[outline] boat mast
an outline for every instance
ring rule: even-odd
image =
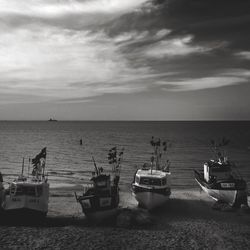
[[[116,147],[114,147],[110,149],[108,155],[109,164],[112,164],[112,168],[113,174],[114,172],[116,176],[119,176],[120,175],[121,167],[121,162],[123,159],[123,153],[124,149],[122,148],[123,149],[119,152],[118,152]]]
[[[150,142],[152,147],[154,148],[154,152],[152,153],[151,162],[151,172],[152,174],[153,163],[155,158],[156,171],[157,170],[162,170],[163,168],[163,166],[161,166],[162,162],[162,154],[166,155],[165,156],[165,164],[164,169],[169,169],[170,162],[169,161],[167,158],[167,147],[168,149],[171,145],[170,142],[166,141],[162,142],[161,141],[160,139],[156,140],[155,141],[153,135],[152,138]]]
[[[43,170],[42,175],[43,181],[45,178],[45,171],[46,161],[46,157],[44,160]]]
[[[151,159],[151,176],[152,174],[153,164],[154,160],[154,156],[152,154]]]
[[[28,171],[28,177],[29,175],[30,169],[30,165],[31,159],[29,158]]]
[[[153,135],[152,138],[150,142],[154,149],[154,151],[152,155],[155,155],[151,157],[151,160],[153,166],[153,162],[155,158],[155,160],[156,170],[160,169],[161,157],[161,140],[159,139],[156,141],[155,142]],[[151,169],[153,167],[152,165]]]
[[[23,156],[22,169],[21,175],[23,178],[24,166],[24,158]]]
[[[211,142],[211,144],[212,150],[215,156],[218,157],[218,161],[222,161],[220,162],[225,163],[227,160],[226,153],[224,147],[229,144],[230,140],[229,140],[224,137],[221,140],[221,141],[216,140],[218,141],[212,139]]]
[[[97,177],[99,175],[99,171],[96,164],[94,157],[92,155],[92,160],[94,164],[96,175],[97,173]]]

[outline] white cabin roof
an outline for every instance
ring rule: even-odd
[[[23,179],[17,179],[11,182],[10,184],[16,185],[31,186],[37,186],[45,184],[49,184],[48,183],[42,180],[38,181],[37,179],[30,178],[27,178]]]
[[[44,182],[39,182],[41,183],[37,182],[18,182],[20,181],[16,182],[15,181],[10,184],[15,185],[21,186],[19,185],[24,186],[34,186],[32,187],[37,186],[43,186],[44,184],[48,185],[48,184]]]
[[[166,177],[167,173],[160,170],[152,170],[152,171],[151,173],[151,169],[146,170],[140,169],[139,169],[136,174],[136,176],[144,177],[157,178],[162,178]]]

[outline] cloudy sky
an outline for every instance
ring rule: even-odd
[[[237,1],[232,0],[104,0],[0,0],[0,120],[45,120],[51,117],[63,120],[193,120],[214,119],[218,120],[231,119],[250,119],[250,1],[246,0]]]

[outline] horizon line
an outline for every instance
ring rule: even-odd
[[[250,122],[250,119],[237,119],[233,120],[229,119],[225,119],[221,120],[217,119],[200,119],[188,120],[183,119],[171,120],[117,120],[113,119],[107,120],[86,120],[60,120],[56,119],[56,120],[52,122]],[[12,119],[14,120],[0,120],[0,122],[49,122],[49,120],[16,120]]]

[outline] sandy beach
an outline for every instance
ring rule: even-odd
[[[45,221],[37,223],[33,221],[29,221],[25,223],[18,224],[13,221],[11,222],[2,216],[0,224],[0,239],[1,249],[249,249],[250,243],[250,214],[240,209],[227,211],[220,211],[211,208],[215,202],[197,189],[191,190],[172,190],[171,199],[162,207],[157,209],[151,213],[143,212],[149,220],[144,224],[138,224],[132,223],[125,226],[120,225],[116,222],[118,217],[106,222],[98,224],[89,222],[82,213],[79,204],[76,203],[72,189],[68,188],[51,189],[50,195],[49,212]],[[121,190],[121,207],[130,209],[129,211],[140,213],[136,205],[136,202],[130,192]],[[120,213],[125,210],[121,208]]]

